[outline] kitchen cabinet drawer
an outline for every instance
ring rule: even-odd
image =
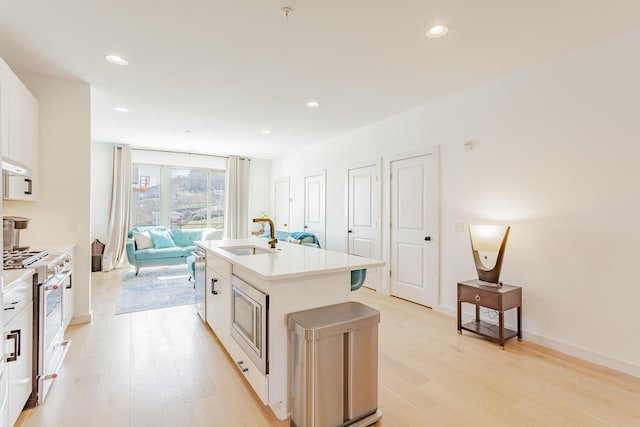
[[[253,389],[264,404],[268,404],[268,377],[261,372],[239,346],[234,339],[230,339],[227,349],[236,366],[247,380]]]
[[[492,309],[497,310],[501,309],[500,294],[494,291],[468,287],[464,286],[460,286],[458,299],[463,302],[475,304]]]
[[[207,268],[214,270],[223,277],[230,280],[231,274],[231,264],[215,255],[208,252],[206,256],[206,262]]]

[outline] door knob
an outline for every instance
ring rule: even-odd
[[[431,241],[431,236],[427,236],[423,239],[426,241]]]
[[[352,230],[348,230],[348,233],[352,233],[353,231]]]

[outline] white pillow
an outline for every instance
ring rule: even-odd
[[[136,245],[137,250],[144,249],[154,248],[154,245],[149,233],[150,232],[145,231],[141,232],[132,232]]]
[[[222,229],[209,228],[205,228],[203,231],[202,240],[218,240],[222,239],[222,235],[223,231]]]

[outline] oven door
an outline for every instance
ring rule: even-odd
[[[69,348],[70,341],[64,341],[64,289],[69,283],[72,272],[71,270],[64,270],[53,276],[40,286],[39,319],[39,358],[38,363],[39,367],[37,376],[38,382],[38,404],[42,403],[51,385],[53,379],[57,378],[59,370]]]
[[[231,281],[232,289],[231,334],[234,339],[262,372],[268,375],[267,362],[267,320],[268,296],[249,285],[235,276],[232,276]]]

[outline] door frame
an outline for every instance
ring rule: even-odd
[[[386,225],[383,229],[383,238],[387,243],[384,247],[384,256],[385,264],[384,277],[381,283],[386,284],[385,293],[390,296],[392,284],[391,277],[392,246],[391,235],[391,207],[392,203],[391,184],[391,166],[392,162],[422,156],[433,155],[435,160],[434,164],[436,169],[435,174],[437,181],[435,184],[436,200],[436,228],[435,232],[431,234],[432,238],[432,243],[436,245],[435,256],[436,258],[433,263],[435,271],[435,282],[436,288],[434,298],[435,303],[433,309],[440,312],[441,283],[440,285],[441,271],[440,259],[441,245],[440,231],[441,227],[441,196],[440,150],[440,146],[433,146],[428,148],[397,154],[389,157],[385,159],[385,175],[384,190],[386,195],[383,213],[383,220]]]
[[[349,217],[350,213],[349,196],[350,187],[349,178],[349,171],[360,168],[371,166],[375,166],[378,177],[378,188],[380,204],[376,218],[379,224],[377,236],[379,240],[379,251],[377,255],[378,259],[384,260],[383,254],[384,250],[383,230],[384,228],[384,194],[383,189],[384,185],[383,164],[383,160],[381,157],[366,161],[355,162],[346,168],[345,185],[345,217],[344,222],[345,226],[344,233],[345,237],[344,248],[349,249]],[[388,288],[384,283],[384,272],[389,271],[386,267],[378,267],[378,286],[377,293]]]
[[[288,202],[287,207],[288,205],[288,222],[287,220],[289,231],[291,228],[291,184],[290,177],[281,177],[283,178],[273,179],[273,206],[272,210],[274,218],[277,222],[276,216],[277,202],[276,190],[277,184],[282,183],[287,183],[289,195]],[[273,225],[277,228],[276,224]]]
[[[323,226],[322,236],[319,236],[320,244],[320,248],[326,249],[327,233],[327,169],[322,169],[312,173],[304,173],[302,179],[303,190],[302,223],[302,231],[309,231],[308,229],[303,227],[306,225],[307,203],[307,191],[306,180],[311,177],[322,176],[322,205],[321,210]]]

